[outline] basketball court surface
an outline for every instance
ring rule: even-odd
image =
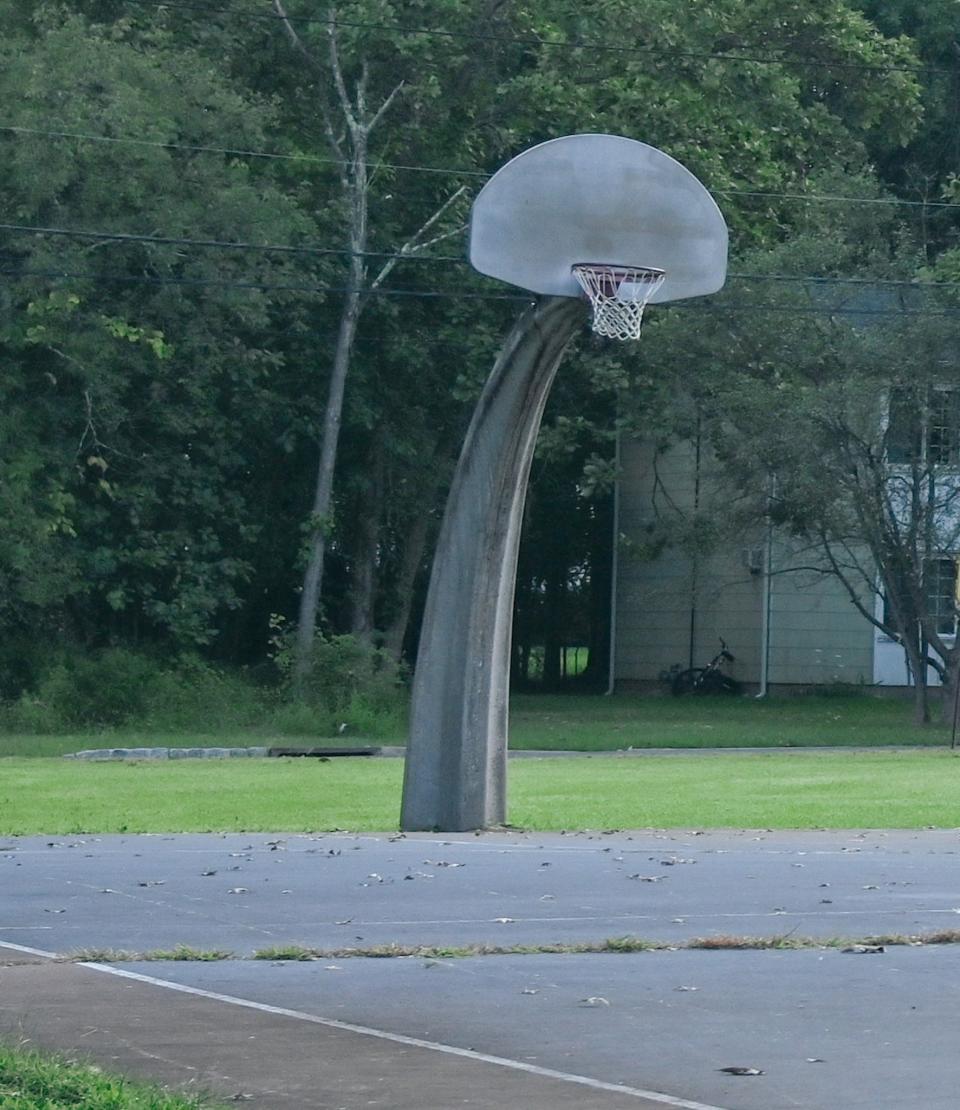
[[[960,946],[885,944],[883,952],[817,946],[766,950],[686,948],[692,938],[822,939],[945,933],[959,926],[958,832],[724,832],[691,830],[561,834],[116,836],[0,840],[0,943],[0,1002],[2,1032],[95,1054],[97,1059],[264,1107],[463,1106],[694,1107],[721,1110],[849,1110],[956,1107],[960,1073],[954,1042],[959,1012]],[[353,954],[399,946],[543,948],[627,935],[667,945],[665,949],[629,953],[433,954],[387,958]],[[45,954],[151,953],[181,945],[229,952],[233,958],[204,962],[125,959],[96,967],[51,962]],[[291,944],[320,950],[310,963],[251,958]],[[763,1074],[731,1075],[725,1068],[749,1068]]]

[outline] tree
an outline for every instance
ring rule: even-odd
[[[289,254],[190,247],[188,240],[295,243],[313,224],[273,183],[262,165],[195,149],[217,146],[225,128],[248,150],[262,146],[274,116],[268,103],[237,90],[191,52],[157,32],[146,51],[119,29],[94,25],[61,9],[40,7],[35,20],[4,39],[1,83],[21,132],[4,132],[0,193],[9,222],[20,226],[3,233],[5,279],[0,336],[4,358],[0,392],[5,419],[0,478],[4,499],[24,494],[28,507],[0,543],[0,559],[16,600],[8,619],[40,631],[45,625],[90,646],[118,639],[186,648],[213,644],[225,615],[239,605],[264,527],[261,491],[272,479],[265,442],[290,416],[293,396],[283,397],[284,360],[305,333],[304,298],[280,288],[320,277],[323,263]],[[141,136],[137,145],[47,137],[52,120],[66,133]]]
[[[739,527],[771,518],[799,542],[798,563],[838,577],[862,617],[902,643],[916,681],[918,722],[928,719],[925,676],[928,664],[940,674],[949,699],[957,681],[960,656],[946,629],[953,627],[954,559],[960,549],[959,411],[960,365],[956,360],[957,316],[954,290],[910,281],[924,255],[892,207],[868,217],[854,205],[817,218],[780,249],[749,260],[756,277],[717,301],[681,357],[676,332],[671,355],[701,365],[690,389],[729,484]],[[802,280],[762,282],[763,271],[781,275],[808,271],[823,275],[818,286]],[[883,199],[864,189],[866,181],[849,179],[844,194]],[[876,283],[850,284],[846,275],[873,274]],[[759,305],[757,312],[740,314],[735,305]],[[662,333],[659,340],[669,351],[670,338]]]

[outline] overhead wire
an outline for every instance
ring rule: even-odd
[[[446,291],[391,287],[363,288],[249,281],[215,278],[166,277],[151,275],[127,275],[81,272],[58,269],[24,269],[16,267],[1,267],[0,274],[19,278],[40,277],[61,280],[91,281],[97,283],[141,284],[149,285],[231,289],[318,294],[344,294],[359,291],[362,295],[407,297],[434,300],[480,300],[531,303],[536,295],[532,293],[488,293],[462,290]],[[723,312],[753,312],[760,311],[789,315],[920,317],[960,318],[960,309],[940,311],[860,307],[847,305],[831,306],[787,306],[771,304],[726,304],[705,299],[695,299],[689,302],[678,302],[653,307],[662,308]]]
[[[412,253],[377,251],[355,251],[345,248],[310,245],[266,244],[232,240],[209,239],[74,229],[47,226],[0,223],[0,230],[16,233],[95,240],[125,244],[171,245],[205,249],[219,249],[327,257],[362,257],[374,259],[460,265],[469,265],[468,259],[458,255],[420,255]],[[728,274],[728,279],[758,282],[788,282],[818,285],[842,285],[898,287],[916,290],[960,288],[960,282],[921,281],[913,279],[784,274],[780,273],[733,273]]]
[[[110,144],[128,145],[159,149],[267,160],[278,160],[336,166],[349,166],[354,164],[348,160],[310,154],[257,151],[238,147],[192,144],[103,135],[48,128],[39,128],[0,123],[0,132]],[[717,196],[800,201],[818,203],[845,203],[853,205],[904,206],[925,209],[960,209],[959,202],[920,200],[891,197],[869,198],[838,195],[723,188],[710,190]],[[428,166],[373,160],[361,163],[367,169],[381,169],[487,180],[494,175],[489,172],[462,168]]]
[[[196,11],[206,15],[223,14],[250,22],[287,22],[291,24],[336,26],[362,30],[379,30],[399,34],[502,43],[512,45],[565,50],[586,50],[627,56],[707,59],[725,62],[776,65],[791,64],[814,68],[831,68],[878,73],[905,72],[915,74],[927,72],[954,72],[944,67],[919,63],[915,65],[882,65],[792,56],[765,56],[682,50],[662,47],[638,47],[593,40],[559,40],[533,35],[529,37],[374,22],[289,14],[282,16],[275,12],[255,12],[173,0],[126,0],[126,3],[171,10]]]

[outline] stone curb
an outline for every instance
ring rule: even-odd
[[[62,758],[98,761],[138,759],[156,760],[196,758],[216,759],[246,757],[265,758],[269,749],[265,746],[259,747],[214,747],[202,748],[152,747],[95,749],[65,754]]]

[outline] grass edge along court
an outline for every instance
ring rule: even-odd
[[[39,1052],[24,1045],[11,1046],[0,1042],[0,1106],[15,1110],[53,1110],[60,1107],[78,1107],[84,1110],[213,1110],[222,1105],[200,1098],[179,1096],[154,1085],[134,1081],[104,1072],[96,1065],[58,1054]]]
[[[508,819],[513,826],[533,830],[663,828],[889,828],[960,827],[960,756],[945,749],[904,751],[844,752],[777,751],[757,754],[609,756],[523,759],[510,763]],[[342,758],[325,762],[309,759],[184,760],[93,763],[36,758],[0,759],[0,835],[236,831],[384,831],[397,829],[403,761]]]

